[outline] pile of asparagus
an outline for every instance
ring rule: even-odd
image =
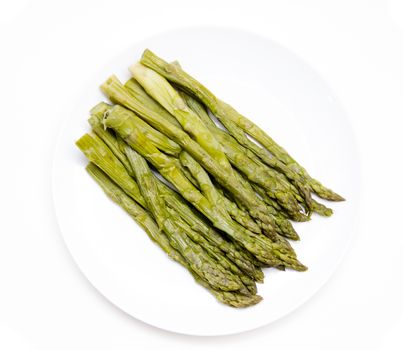
[[[86,169],[112,200],[122,207],[171,258],[185,267],[199,284],[205,287],[222,303],[235,307],[246,307],[256,304],[262,299],[257,293],[256,282],[263,283],[262,268],[273,267],[281,270],[290,269],[305,271],[306,267],[299,261],[289,241],[300,239],[290,221],[308,221],[313,212],[329,217],[333,211],[311,197],[313,193],[326,200],[339,201],[344,199],[317,181],[282,148],[258,126],[212,94],[209,90],[184,71],[177,62],[168,63],[146,49],[140,61],[129,68],[132,78],[123,85],[116,76],[112,76],[100,87],[112,104],[101,102],[91,110],[89,121],[93,132],[82,137],[75,143],[90,161]]]

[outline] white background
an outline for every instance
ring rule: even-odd
[[[0,2],[0,70],[1,122],[0,151],[1,166],[0,265],[0,349],[155,349],[244,349],[248,347],[292,349],[403,349],[402,269],[403,233],[401,222],[402,175],[401,168],[403,102],[403,4],[402,0],[276,1],[122,1],[19,1]],[[314,67],[324,77],[340,99],[349,115],[356,136],[361,159],[362,191],[359,226],[351,248],[336,274],[313,299],[289,316],[267,327],[235,336],[204,338],[176,335],[147,326],[119,311],[94,290],[79,271],[64,245],[53,212],[50,182],[51,159],[57,135],[62,123],[60,111],[70,107],[73,86],[82,86],[100,66],[135,42],[156,33],[186,25],[215,25],[235,27],[262,34],[290,48]]]

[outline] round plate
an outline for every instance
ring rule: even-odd
[[[187,28],[158,35],[135,45],[129,50],[115,57],[91,79],[87,87],[77,94],[76,108],[66,121],[60,135],[54,157],[53,178],[54,203],[62,234],[71,253],[83,273],[98,291],[118,307],[134,317],[156,327],[179,333],[197,335],[224,335],[250,330],[270,323],[288,314],[313,296],[329,278],[344,254],[352,236],[357,209],[358,165],[353,134],[346,115],[337,99],[322,78],[307,64],[290,51],[268,39],[236,30],[212,28]],[[86,122],[89,109],[104,98],[97,87],[110,75],[115,74],[123,81],[130,77],[127,68],[139,58],[146,47],[167,60],[178,60],[186,70],[208,87],[220,98],[229,103],[264,129],[306,167],[312,175],[347,198],[346,202],[328,204],[336,211],[330,219],[314,215],[310,223],[294,224],[302,240],[293,244],[300,260],[310,268],[307,272],[265,270],[265,284],[257,286],[264,299],[259,305],[245,309],[234,309],[218,303],[211,294],[195,283],[189,273],[179,265],[169,260],[127,214],[108,199],[84,169],[87,161],[73,143],[84,133],[90,130]]]

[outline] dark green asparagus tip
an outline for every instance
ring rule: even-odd
[[[333,200],[336,201],[345,201],[346,199],[340,195],[336,193],[334,193]]]
[[[313,211],[322,216],[329,217],[333,214],[333,210],[332,209],[327,207],[321,203],[320,203],[315,200],[313,200]]]
[[[257,304],[264,299],[262,297],[258,295],[246,296],[236,293],[219,293],[213,292],[217,299],[223,303],[230,306],[237,308],[244,308],[252,306]]]

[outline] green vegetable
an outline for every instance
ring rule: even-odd
[[[244,151],[231,136],[227,134],[216,126],[212,121],[202,106],[195,100],[186,94],[182,94],[189,105],[201,118],[221,143],[227,155],[234,165],[244,171],[246,176],[249,174],[249,179],[258,177],[256,182],[261,184],[267,182],[269,178],[269,175],[264,173],[265,168],[258,166],[261,164],[256,164],[253,159],[248,158]],[[306,216],[301,214],[299,211],[299,205],[290,192],[282,188],[278,189],[275,189],[279,187],[278,179],[270,179],[270,185],[267,187],[274,196],[284,205],[284,200],[285,198],[285,203],[290,202],[294,208],[294,218],[298,218],[298,221],[305,220]],[[278,217],[277,212],[269,204],[268,208],[272,215],[278,228],[278,232],[282,235],[290,239],[297,240],[300,238],[292,226],[290,222],[283,217]],[[248,185],[239,177],[240,181],[246,186]],[[291,194],[291,198],[287,196]]]
[[[289,268],[304,272],[307,268],[299,262],[289,240],[300,240],[290,220],[301,222],[310,220],[313,212],[330,217],[334,211],[312,198],[312,193],[329,200],[340,201],[345,199],[311,177],[304,168],[260,128],[229,105],[219,99],[203,85],[184,71],[178,62],[168,63],[146,49],[140,61],[129,68],[133,77],[123,85],[116,76],[110,76],[100,88],[114,105],[102,102],[91,108],[89,122],[92,132],[81,137],[75,143],[88,159],[87,171],[111,199],[125,210],[146,232],[151,239],[170,257],[188,270],[199,284],[207,289],[222,303],[237,308],[255,305],[263,299],[257,295],[256,282],[263,282],[263,267],[273,267],[281,271]]]
[[[158,188],[167,205],[173,209],[195,230],[201,234],[212,244],[220,248],[227,258],[232,261],[246,274],[258,282],[263,282],[263,272],[252,263],[253,259],[241,249],[232,243],[222,238],[221,235],[212,228],[193,210],[188,205],[181,196],[160,181],[158,181]],[[115,146],[111,152],[120,160],[125,160],[124,164],[127,172],[132,171],[131,166],[124,152],[126,148],[126,144],[121,138],[110,133],[109,128],[106,134],[101,134],[105,137],[111,137]],[[125,188],[132,185],[132,179],[128,179],[127,175],[121,167],[117,167],[113,173],[110,173],[113,179],[120,187]],[[98,142],[88,146],[85,153],[88,154],[97,154],[101,150],[106,153],[105,147],[102,143]],[[97,162],[105,169],[113,168],[117,161],[113,156],[100,159],[102,162]],[[136,201],[138,199],[144,203],[144,199],[139,199],[138,195],[133,197]],[[129,184],[126,183],[128,180]]]
[[[123,165],[114,155],[105,143],[96,135],[84,134],[76,143],[79,149],[84,153],[87,158],[101,169],[110,177],[131,197],[138,203],[146,209],[146,203],[135,181],[130,176]]]
[[[285,165],[288,169],[294,173],[296,178],[299,176],[305,180],[313,191],[319,196],[326,199],[336,201],[344,200],[344,198],[327,188],[311,177],[304,168],[300,165],[280,146],[258,126],[248,119],[240,114],[233,108],[229,105],[215,97],[208,89],[181,69],[178,65],[169,64],[157,56],[149,50],[145,50],[140,62],[158,73],[171,82],[179,86],[187,92],[201,100],[212,112],[219,120],[228,125],[232,123],[240,128],[246,133],[254,138],[270,153]]]
[[[249,277],[242,273],[240,269],[223,255],[219,248],[211,244],[202,236],[196,231],[192,230],[190,226],[179,217],[178,217],[176,211],[168,207],[166,209],[173,219],[175,217],[175,224],[181,228],[193,242],[200,245],[209,255],[213,258],[217,265],[219,265],[226,270],[234,274],[234,275],[230,277],[243,286],[237,291],[240,293],[246,295],[256,294],[257,290],[255,282]]]
[[[274,176],[273,171],[271,171],[257,160],[256,157],[251,157],[249,152],[232,137],[223,130],[219,128],[214,124],[201,104],[187,94],[182,93],[181,95],[209,129],[220,143],[224,150],[228,158],[232,164],[247,176],[248,180],[260,185],[284,207],[289,212],[291,216],[299,221],[305,216],[300,213],[300,205],[292,192],[280,181],[279,176]]]
[[[118,151],[119,149],[119,144],[113,131],[109,129],[107,130],[102,123],[103,118],[106,112],[109,111],[112,106],[106,103],[102,102],[92,108],[90,112],[91,116],[88,121],[91,126],[92,130],[109,148],[115,155],[123,165],[124,165],[130,176],[134,176],[128,161],[124,154]]]
[[[226,291],[234,291],[241,290],[243,285],[239,277],[217,264],[203,247],[195,243],[188,235],[194,233],[187,224],[179,225],[176,220],[165,207],[164,202],[159,193],[157,183],[145,160],[134,150],[128,148],[128,158],[133,170],[140,189],[143,196],[148,204],[148,208],[156,220],[161,230],[162,228],[170,241],[172,246],[180,252],[194,272],[209,283],[213,288]]]
[[[306,268],[295,257],[295,255],[291,248],[281,242],[273,242],[265,236],[254,234],[244,228],[235,222],[229,220],[202,195],[185,176],[170,158],[162,153],[145,138],[130,118],[126,117],[127,111],[123,108],[119,106],[115,106],[110,112],[105,120],[105,125],[113,129],[136,151],[142,155],[169,181],[176,187],[181,194],[209,219],[215,226],[235,239],[262,262],[274,266],[283,264],[297,270],[305,270]]]
[[[240,224],[251,231],[257,233],[262,233],[259,227],[248,214],[239,209],[236,204],[232,202],[220,193],[212,182],[208,174],[207,173],[194,158],[185,151],[182,151],[179,157],[183,166],[189,170],[192,176],[198,182],[198,187],[208,200],[221,211],[223,215],[229,215]]]
[[[197,282],[208,290],[221,302],[228,305],[239,308],[251,306],[256,304],[262,300],[261,296],[255,295],[244,295],[234,292],[227,292],[213,289],[206,281],[194,272],[190,268],[186,261],[180,253],[171,246],[167,237],[160,229],[148,212],[138,205],[100,169],[92,163],[89,163],[86,168],[87,171],[101,187],[107,196],[126,211],[146,232],[151,239],[172,259],[180,264],[190,271]]]
[[[274,220],[268,210],[266,206],[257,196],[253,190],[249,190],[240,184],[234,173],[229,173],[218,164],[203,148],[181,129],[171,123],[162,115],[158,115],[158,109],[153,105],[146,105],[142,103],[145,100],[141,97],[138,99],[125,88],[123,86],[116,77],[112,76],[101,86],[102,91],[114,101],[137,113],[142,118],[155,128],[175,141],[185,150],[190,154],[224,187],[233,194],[236,199],[243,204],[253,218],[264,223],[271,234],[272,239],[276,240],[276,236]],[[119,128],[127,137],[130,134],[124,131],[125,118],[121,117],[121,119],[115,121],[115,128]]]
[[[167,205],[176,211],[181,218],[195,231],[199,232],[204,238],[212,244],[218,247],[225,253],[226,257],[239,267],[244,273],[258,282],[263,282],[263,274],[261,270],[254,265],[255,258],[241,247],[234,243],[225,239],[185,202],[182,196],[177,193],[161,182],[158,183],[159,190]]]
[[[157,101],[169,112],[174,116],[181,125],[200,145],[221,167],[230,172],[232,169],[219,143],[197,116],[186,104],[174,88],[162,76],[150,69],[138,63],[128,68],[133,76],[145,90],[145,91]]]

